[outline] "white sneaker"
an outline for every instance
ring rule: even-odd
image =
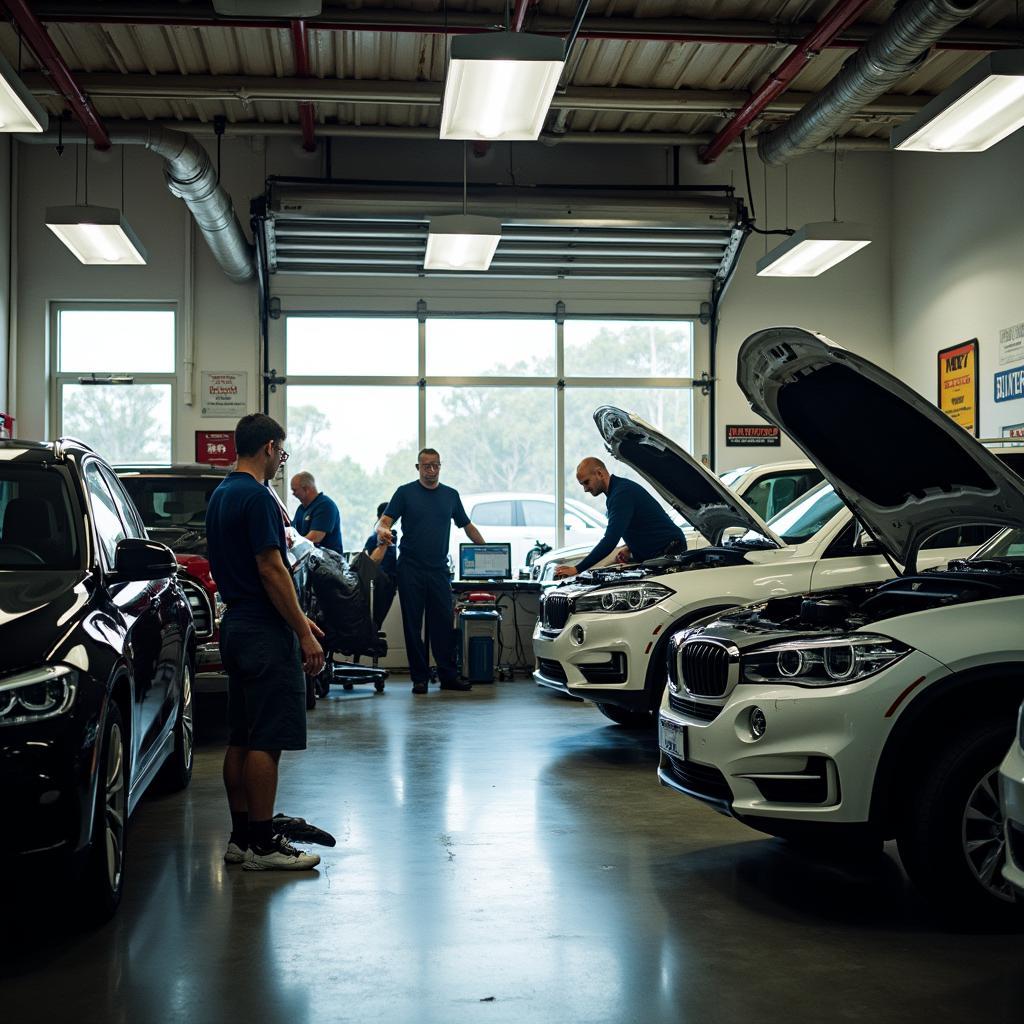
[[[244,870],[253,871],[276,870],[310,870],[320,863],[319,855],[307,853],[291,845],[281,835],[274,835],[271,847],[263,852],[257,852],[251,847],[246,851],[243,866]]]
[[[246,851],[230,840],[223,858],[224,862],[228,864],[238,864],[243,863]]]

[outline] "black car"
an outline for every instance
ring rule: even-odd
[[[197,637],[190,606],[177,575],[177,562],[168,547],[148,539],[141,517],[110,467],[83,443],[67,440],[49,443],[0,440],[0,790],[5,796],[5,821],[18,824],[5,830],[4,854],[22,861],[33,855],[51,855],[74,884],[89,918],[101,921],[115,912],[124,888],[128,819],[146,789],[159,776],[167,788],[185,788],[191,779],[193,749],[192,682]]]

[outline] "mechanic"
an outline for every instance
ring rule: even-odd
[[[686,549],[685,536],[651,494],[635,482],[611,475],[602,461],[592,456],[581,461],[576,471],[576,477],[585,492],[594,496],[605,494],[608,523],[605,534],[595,547],[575,566],[562,565],[555,568],[555,578],[571,577],[595,565],[611,553],[622,538],[627,547],[616,556],[618,562],[641,562],[660,556],[678,554]]]
[[[227,610],[220,625],[220,652],[228,677],[229,742],[222,771],[233,825],[224,859],[228,864],[241,863],[246,870],[302,870],[316,867],[320,857],[295,848],[272,829],[281,750],[306,749],[305,672],[317,676],[324,666],[324,653],[318,641],[324,634],[302,613],[286,560],[285,515],[266,485],[289,456],[283,447],[286,432],[274,419],[260,413],[243,416],[236,428],[237,469],[226,477],[211,495],[206,516],[209,561]]]
[[[376,531],[380,544],[394,544],[392,523],[403,518],[403,533],[396,565],[398,592],[402,610],[404,633],[414,694],[427,694],[429,671],[426,648],[423,638],[424,613],[441,689],[464,691],[471,689],[471,684],[459,681],[456,666],[452,624],[453,598],[447,563],[451,522],[462,528],[473,543],[481,544],[485,541],[464,510],[458,491],[439,482],[441,463],[438,451],[425,447],[418,453],[418,479],[398,487],[378,521]]]
[[[368,537],[364,547],[365,552],[378,566],[397,588],[397,557],[395,546],[398,542],[397,531],[391,530],[393,539],[391,543],[384,543],[380,539],[376,530]],[[383,502],[378,505],[376,512],[378,522],[385,511],[388,503]]]
[[[293,476],[290,482],[291,493],[300,503],[300,508],[296,510],[292,523],[297,532],[318,547],[331,549],[339,554],[343,553],[340,511],[336,503],[324,493],[318,491],[313,474],[307,471],[300,471]]]

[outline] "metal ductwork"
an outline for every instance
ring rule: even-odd
[[[185,202],[218,264],[233,282],[242,283],[255,277],[255,264],[253,246],[247,239],[226,190],[219,184],[217,173],[204,147],[191,135],[156,125],[109,130],[110,142],[119,145],[139,145],[161,156],[165,162],[164,172],[169,190]],[[58,142],[57,132],[18,135],[19,141],[54,145]],[[69,144],[89,141],[80,133],[64,131],[63,142]]]
[[[758,136],[758,153],[766,164],[781,165],[815,148],[837,133],[848,120],[923,63],[931,46],[960,23],[985,6],[985,0],[907,0],[893,15],[843,67],[839,73],[819,95],[778,128]]]

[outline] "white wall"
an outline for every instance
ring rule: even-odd
[[[999,369],[998,330],[1024,321],[1024,293],[1021,270],[1024,251],[1024,212],[1020,200],[1020,168],[1024,155],[1024,133],[1018,133],[982,154],[894,154],[893,317],[897,374],[935,403],[937,384],[936,354],[939,350],[973,338],[979,339],[980,436],[999,436],[1002,426],[1024,422],[1024,398],[996,404],[993,398],[993,375]]]

